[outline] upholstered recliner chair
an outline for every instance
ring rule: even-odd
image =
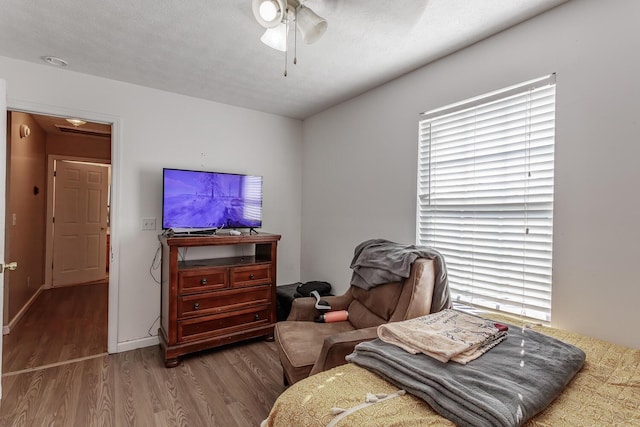
[[[315,307],[315,298],[299,298],[294,300],[291,311],[286,321],[277,323],[275,329],[275,338],[283,370],[285,384],[292,384],[308,376],[346,363],[345,356],[352,352],[356,344],[377,338],[377,326],[388,322],[405,320],[428,314],[432,311],[432,300],[436,274],[434,260],[419,258],[411,264],[410,276],[402,281],[380,285],[369,290],[351,286],[344,295],[323,297],[331,306],[332,310],[348,310],[348,320],[331,323],[316,323],[312,321],[321,313]],[[443,298],[436,296],[439,305]],[[439,310],[444,307],[439,307],[433,311]]]

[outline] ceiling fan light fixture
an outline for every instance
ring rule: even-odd
[[[80,120],[82,119],[72,118],[67,118],[66,121],[70,123],[74,126],[77,127],[86,124],[86,121]]]
[[[273,28],[268,28],[263,35],[260,40],[266,45],[274,49],[285,52],[287,49],[287,26],[284,22]]]
[[[312,44],[319,40],[325,32],[328,25],[326,20],[318,15],[306,6],[301,6],[297,11],[297,26],[301,33],[306,44]]]
[[[273,28],[278,26],[282,22],[286,15],[287,4],[285,0],[252,0],[252,8],[254,16],[258,23],[265,28]]]
[[[276,18],[278,10],[276,4],[272,1],[263,1],[260,5],[259,9],[259,13],[262,18],[267,21],[272,21]]]

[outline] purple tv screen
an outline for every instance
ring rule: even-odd
[[[256,228],[261,227],[262,212],[262,177],[213,172],[170,169],[164,168],[163,173],[163,229],[190,228]]]

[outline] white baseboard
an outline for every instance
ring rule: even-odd
[[[147,347],[157,345],[159,344],[159,340],[157,335],[155,336],[147,337],[139,339],[122,342],[117,343],[117,353],[133,350],[139,348]]]
[[[46,287],[43,283],[36,291],[32,296],[22,308],[16,315],[8,324],[3,326],[3,330],[2,331],[3,335],[9,334],[13,328],[14,328],[24,315],[36,299],[45,288],[46,290]]]

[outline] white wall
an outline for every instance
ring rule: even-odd
[[[557,72],[556,171],[554,217],[554,244],[552,321],[554,325],[634,347],[640,347],[639,273],[640,247],[640,200],[636,187],[640,180],[638,136],[640,132],[640,32],[637,26],[640,4],[637,0],[586,0],[569,2],[549,12],[304,121],[302,239],[301,280],[329,280],[339,292],[346,289],[350,276],[349,265],[355,245],[368,238],[382,237],[401,242],[415,243],[415,194],[417,161],[418,113],[551,73]]]
[[[119,239],[119,279],[117,340],[119,349],[126,349],[155,342],[147,334],[157,335],[158,322],[154,323],[160,312],[160,288],[148,272],[158,245],[157,232],[140,231],[141,217],[156,217],[159,226],[161,219],[162,167],[202,169],[264,176],[263,230],[282,235],[278,255],[278,283],[296,282],[299,278],[300,250],[302,122],[296,120],[216,103],[54,68],[0,57],[0,77],[7,81],[8,107],[24,103],[42,105],[45,113],[49,105],[55,110],[68,109],[117,117],[120,124],[120,156],[112,161],[120,162]]]

